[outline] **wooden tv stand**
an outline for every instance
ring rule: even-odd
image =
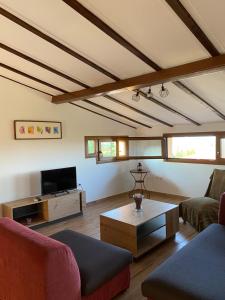
[[[17,221],[20,223],[29,227],[36,227],[53,222],[60,221],[68,217],[74,216],[82,213],[86,206],[86,195],[84,191],[75,190],[71,192],[57,196],[51,195],[41,196],[40,198],[32,197],[13,201],[2,204],[3,210],[3,216],[8,217]]]

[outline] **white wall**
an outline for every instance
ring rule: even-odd
[[[96,165],[95,159],[84,159],[84,135],[134,135],[134,130],[127,127],[93,114],[67,104],[59,105],[55,105],[49,102],[50,98],[40,93],[14,83],[0,77],[0,96],[1,106],[0,129],[0,203],[29,196],[40,194],[40,170],[65,167],[75,165],[77,168],[78,184],[80,182],[87,193],[87,200],[90,201],[130,190],[128,173],[129,167],[129,162],[100,164]],[[62,121],[63,127],[63,140],[14,140],[13,133],[13,120],[17,119],[28,120],[45,120]]]
[[[40,170],[77,165],[78,183],[82,184],[87,193],[87,200],[90,201],[127,191],[132,187],[132,179],[129,174],[129,168],[136,167],[137,161],[110,163],[96,165],[95,159],[84,159],[84,135],[105,135],[156,136],[171,132],[214,131],[225,131],[225,122],[214,124],[203,125],[199,127],[193,126],[178,126],[171,128],[157,126],[152,129],[139,129],[137,133],[132,129],[74,107],[68,104],[58,105],[50,104],[49,97],[4,79],[0,77],[0,99],[1,103],[0,134],[0,203],[33,195],[40,194]],[[207,187],[210,175],[215,167],[224,169],[225,166],[202,165],[198,164],[171,163],[160,160],[143,160],[143,164],[150,168],[151,174],[148,183],[151,190],[167,193],[189,196],[203,195]],[[13,122],[17,119],[50,120],[63,121],[63,140],[38,140],[26,141],[14,140],[13,133]]]
[[[150,169],[151,174],[148,179],[148,186],[151,190],[166,193],[192,197],[204,195],[207,188],[209,182],[209,178],[214,168],[225,169],[224,165],[217,166],[213,165],[193,164],[187,163],[183,163],[165,162],[162,160],[143,160],[143,165]],[[141,128],[143,129],[138,130],[137,135],[140,136],[160,136],[164,133],[178,132],[191,132],[218,131],[225,131],[225,121],[220,123],[205,124],[199,127],[190,125],[182,126],[177,126],[168,129],[164,126],[157,126],[150,130]],[[132,165],[136,164],[136,162],[131,162]]]

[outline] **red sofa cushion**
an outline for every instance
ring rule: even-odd
[[[12,220],[7,218],[0,218],[0,299],[15,300],[60,300],[64,299],[69,300],[81,300],[80,283],[80,277],[78,267],[74,257],[69,247],[59,242],[44,236],[23,226]]]

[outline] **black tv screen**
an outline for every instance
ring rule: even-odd
[[[65,191],[75,189],[77,188],[76,171],[76,167],[68,167],[70,168],[65,168],[49,170],[41,171],[41,183],[42,195],[51,194]]]

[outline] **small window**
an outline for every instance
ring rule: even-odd
[[[95,139],[91,139],[87,137],[85,139],[85,157],[87,158],[91,158],[96,157],[96,141]]]
[[[95,157],[97,163],[102,163],[107,162],[124,160],[128,159],[128,145],[127,136],[86,136],[85,139],[85,157],[88,158]]]
[[[127,141],[123,140],[119,140],[118,143],[118,149],[119,147],[118,153],[119,151],[118,155],[120,159],[121,158],[127,157],[127,151],[128,153],[127,145]]]
[[[95,154],[95,140],[88,140],[88,154],[91,155]]]
[[[181,159],[213,160],[217,159],[216,158],[216,137],[214,136],[190,136],[184,137],[186,136],[182,137],[171,137],[167,139],[168,151],[168,158]]]
[[[155,136],[153,137],[128,137],[128,150],[129,148],[128,157],[130,159],[162,159],[166,157],[164,157],[165,149],[165,145],[164,138],[161,136]]]
[[[116,158],[117,154],[116,149],[116,141],[101,141],[100,139],[99,144],[99,148],[100,158],[103,159],[109,159]]]
[[[220,141],[220,154],[222,159],[225,159],[225,138],[221,138]]]
[[[162,139],[157,139],[159,140],[149,138],[149,139],[142,140],[139,138],[137,139],[133,139],[129,141],[129,157],[132,158],[157,158],[162,158],[162,151],[163,153],[162,144]]]

